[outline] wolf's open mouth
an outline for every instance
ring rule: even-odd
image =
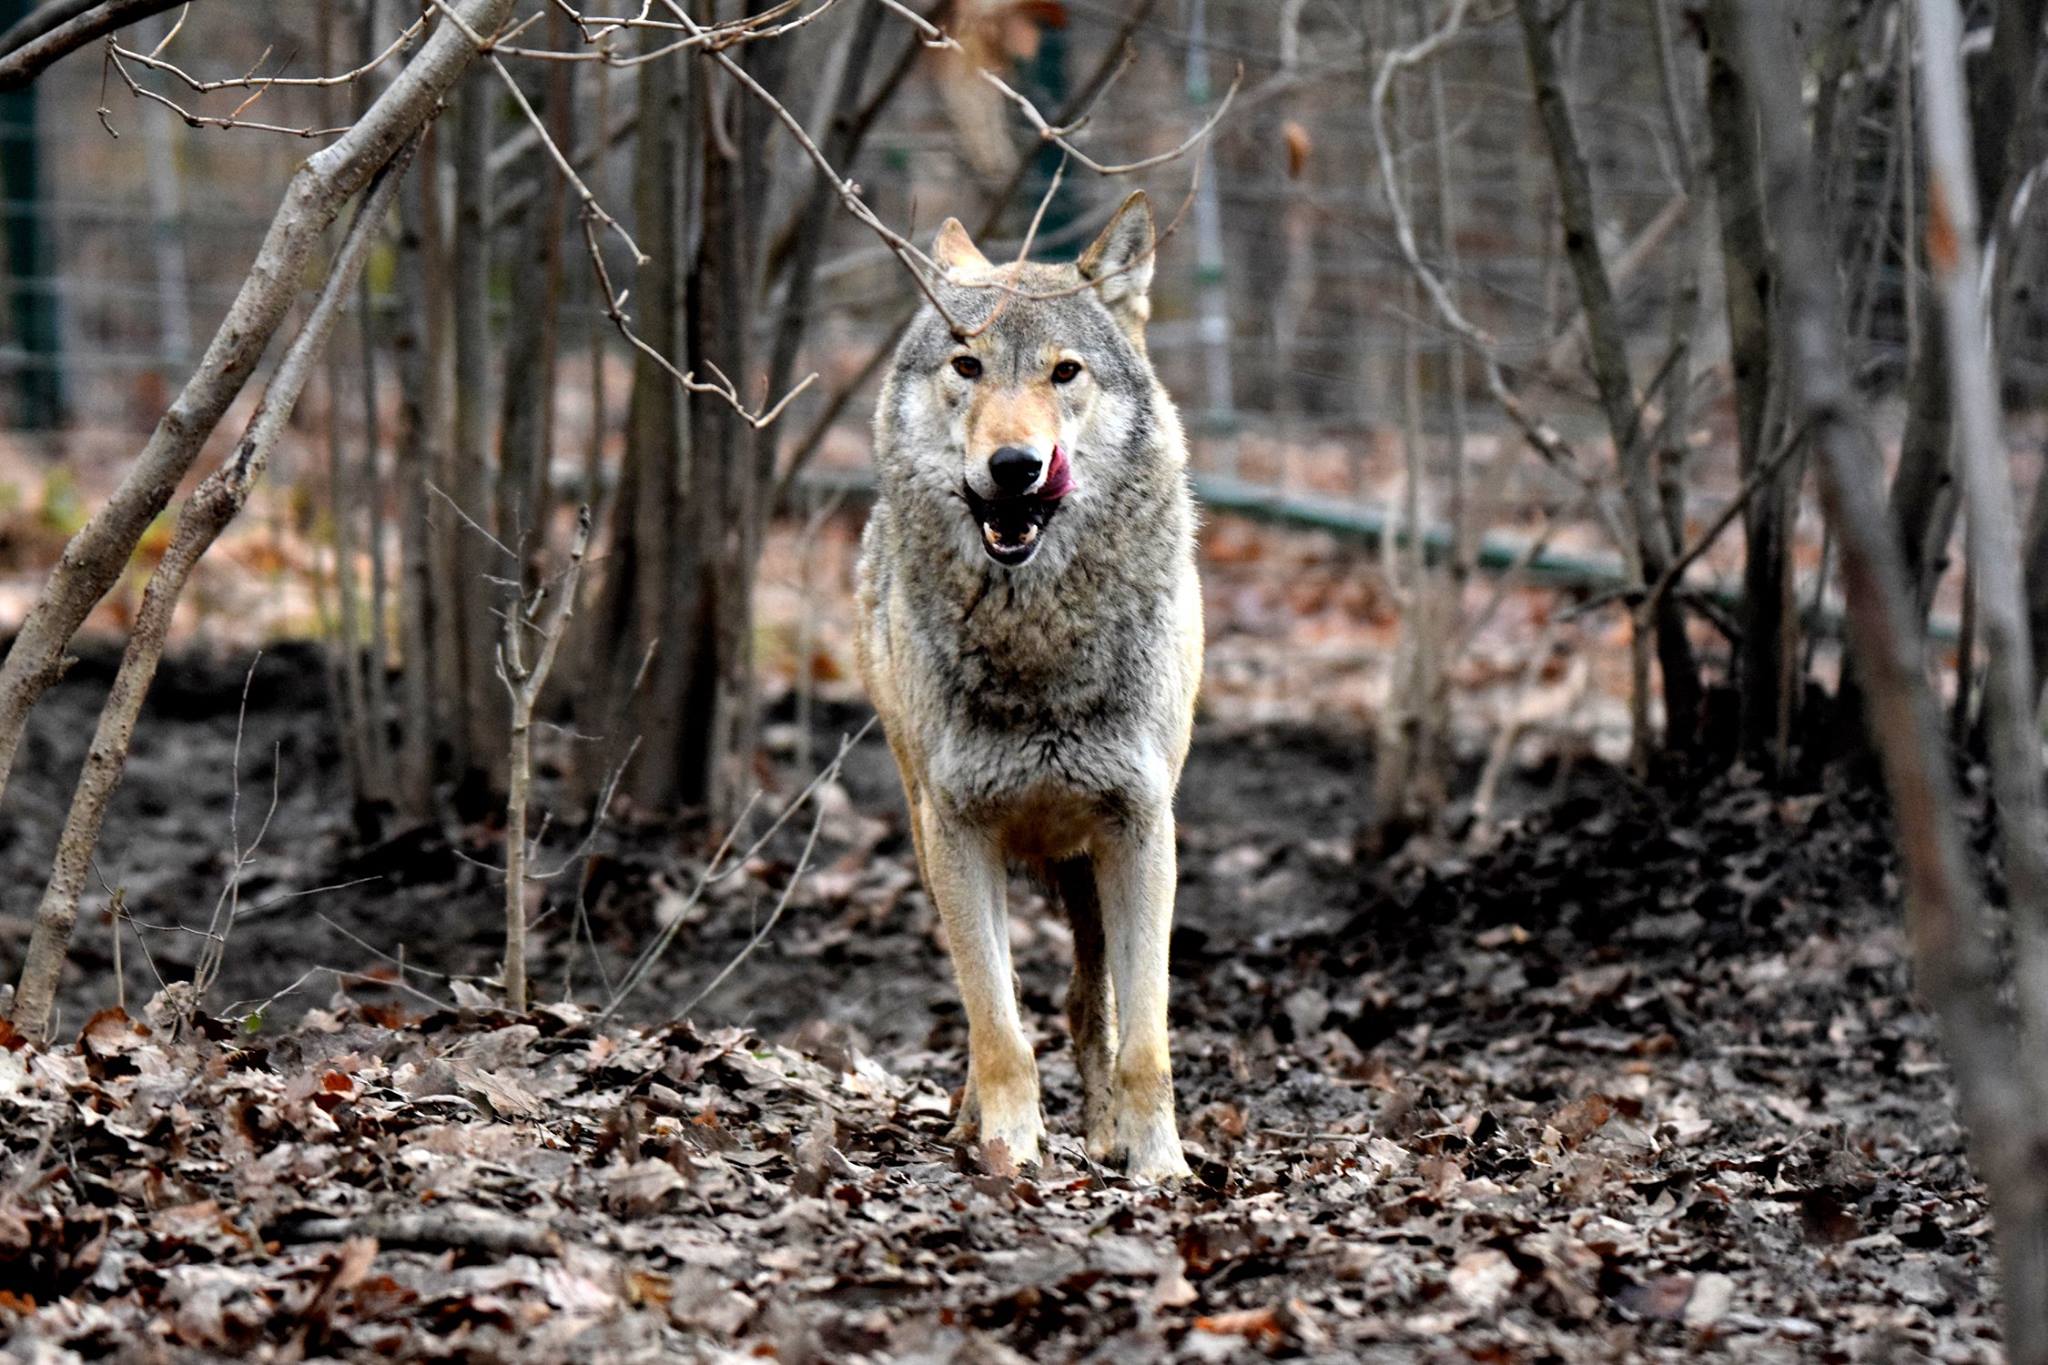
[[[967,504],[980,529],[983,546],[990,558],[1007,567],[1021,566],[1037,552],[1045,528],[1072,487],[1065,452],[1055,447],[1050,469],[1035,493],[982,499],[969,485],[963,489]]]

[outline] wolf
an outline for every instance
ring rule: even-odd
[[[1036,1062],[1019,1017],[1007,929],[1007,871],[1015,866],[1039,877],[1070,917],[1075,959],[1066,1008],[1082,1081],[1086,1153],[1148,1183],[1190,1173],[1177,1133],[1168,1036],[1168,947],[1177,882],[1173,804],[1191,735],[1202,664],[1202,606],[1194,554],[1195,517],[1180,417],[1149,362],[1145,340],[1156,233],[1144,192],[1133,194],[1074,264],[990,263],[955,219],[941,225],[931,256],[944,274],[898,346],[880,393],[873,435],[879,497],[865,529],[858,578],[858,664],[902,777],[920,877],[942,918],[969,1027],[968,1078],[953,1139],[1003,1143],[1018,1164],[1038,1161],[1045,1135]]]

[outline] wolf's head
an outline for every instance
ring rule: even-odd
[[[971,536],[998,565],[1020,567],[1039,553],[1063,507],[1070,522],[1156,472],[1142,467],[1154,453],[1146,435],[1156,424],[1153,376],[1143,348],[1155,234],[1150,205],[1142,191],[1130,196],[1094,243],[1074,264],[992,264],[951,218],[940,228],[932,255],[946,275],[933,289],[962,336],[928,304],[900,343],[883,398],[878,456],[886,482],[958,506],[963,540]]]

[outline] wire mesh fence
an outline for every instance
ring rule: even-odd
[[[1461,385],[1476,429],[1500,426],[1472,371],[1450,363],[1456,343],[1416,295],[1398,250],[1371,139],[1368,92],[1379,61],[1436,17],[1430,4],[1165,0],[1130,33],[1132,60],[1083,133],[1104,156],[1146,155],[1187,136],[1243,68],[1236,105],[1202,154],[1199,188],[1188,162],[1159,167],[1144,178],[1178,230],[1160,254],[1150,349],[1214,464],[1229,468],[1241,435],[1351,446],[1320,473],[1328,492],[1358,494],[1363,451],[1410,421],[1426,432],[1445,421],[1448,386]],[[0,337],[0,400],[9,426],[139,427],[181,379],[241,282],[281,186],[318,140],[185,125],[169,107],[135,98],[90,52],[58,66],[3,114],[6,326]],[[1487,332],[1516,382],[1539,385],[1551,420],[1592,432],[1596,415],[1573,332],[1577,305],[1515,25],[1475,21],[1428,71],[1394,81],[1387,111],[1395,161],[1428,258]],[[1636,0],[1582,0],[1558,35],[1597,190],[1601,237],[1643,370],[1654,369],[1679,289],[1701,291],[1695,353],[1709,379],[1728,356],[1713,237],[1695,227],[1712,206],[1688,198],[1687,158],[1701,155],[1706,132],[1669,117],[1647,7]],[[1837,78],[1848,90],[1834,189],[1865,380],[1882,388],[1902,370],[1910,308],[1912,166],[1897,137],[1898,35],[1880,26],[1859,34]],[[949,213],[971,214],[1029,146],[1028,130],[936,54],[918,61],[849,172],[886,219],[924,233]],[[204,77],[317,70],[307,34],[334,50],[366,20],[396,32],[412,15],[357,0],[292,0],[264,8],[195,6],[168,55]],[[830,375],[853,373],[915,295],[899,268],[855,223],[835,220],[805,363]],[[1128,23],[1126,8],[1099,0],[1021,6],[992,56],[1053,103],[1085,77]],[[1040,245],[1070,255],[1101,223],[1126,186],[1074,171],[1049,205]],[[2048,333],[2027,309],[2010,320],[2008,379],[2028,402],[2048,379]],[[578,113],[587,129],[601,97],[615,120],[634,109],[635,73],[579,68]],[[263,117],[281,126],[318,126],[331,115],[328,91],[278,88],[261,94]],[[1038,158],[989,252],[1013,248],[1053,167]],[[630,203],[628,136],[596,159],[592,184]],[[795,71],[822,70],[844,38],[828,20],[803,30]],[[572,293],[565,328],[586,343],[603,322],[590,291]],[[143,73],[193,108],[233,108],[248,91],[197,96]],[[1697,43],[1680,42],[1678,80],[1700,80]],[[387,306],[390,266],[372,265],[372,308]],[[828,389],[792,409],[792,425],[816,415]],[[1284,476],[1255,465],[1232,470],[1261,482]],[[513,264],[497,251],[500,305]],[[805,116],[803,80],[793,77],[791,106]],[[523,132],[515,114],[498,121],[508,141]]]

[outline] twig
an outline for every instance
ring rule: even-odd
[[[1643,606],[1651,610],[1698,559],[1710,550],[1720,536],[1756,495],[1775,478],[1776,474],[1800,448],[1805,434],[1803,427],[1787,434],[1777,451],[1754,469],[1735,495],[1701,536],[1675,559],[1643,595]]]
[[[496,659],[498,674],[508,693],[511,709],[507,799],[504,986],[508,1007],[523,1012],[527,1003],[525,896],[527,881],[527,821],[532,777],[531,736],[533,713],[549,676],[573,609],[592,527],[589,505],[579,507],[576,531],[568,559],[542,617],[542,606],[550,589],[544,586],[526,601],[516,580],[511,584],[516,599],[507,615]],[[523,637],[529,628],[539,634],[539,652],[529,663]]]
[[[1543,458],[1584,485],[1592,485],[1593,477],[1582,470],[1570,446],[1555,429],[1535,418],[1508,385],[1495,352],[1496,341],[1464,315],[1441,278],[1422,259],[1386,127],[1385,107],[1395,75],[1429,60],[1459,36],[1470,0],[1452,0],[1442,25],[1415,44],[1390,50],[1380,63],[1371,88],[1368,113],[1382,181],[1401,257],[1428,297],[1437,314],[1479,360],[1487,389],[1533,449]]]
[[[1032,102],[989,69],[975,66],[976,75],[1014,105],[1034,127],[1041,141],[1058,147],[1062,152],[1087,169],[1105,177],[1124,176],[1178,160],[1203,142],[1227,113],[1243,82],[1243,69],[1240,64],[1237,75],[1210,117],[1181,143],[1169,151],[1126,163],[1104,164],[1073,145],[1069,138],[1088,120],[1087,112],[1058,126],[1048,121]],[[923,32],[928,47],[953,51],[973,60],[964,45],[898,0],[877,0]],[[1128,56],[1103,85],[1111,84],[1129,64]]]
[[[651,360],[687,392],[713,395],[723,400],[748,424],[758,430],[772,424],[795,398],[807,389],[818,378],[814,372],[795,385],[773,406],[761,411],[749,410],[728,378],[712,367],[718,383],[707,383],[699,380],[693,371],[685,372],[632,330],[625,308],[626,295],[614,287],[597,238],[595,222],[587,216],[584,220],[585,236],[594,275],[605,300],[605,315],[623,338],[639,352]]]
[[[256,84],[251,94],[226,116],[203,115],[195,113],[169,97],[141,85],[129,71],[123,60],[126,50],[108,37],[104,65],[120,78],[132,97],[157,104],[173,112],[187,125],[194,128],[244,129],[306,139],[339,135],[349,130],[349,125],[326,127],[306,125],[296,127],[245,119],[240,116],[278,82],[278,78],[266,78]],[[103,126],[115,137],[119,136],[108,121],[108,110],[103,105],[98,111]]]
[[[639,987],[680,930],[689,912],[714,885],[731,877],[745,866],[816,793],[826,783],[836,778],[847,755],[878,722],[872,716],[855,732],[843,740],[836,755],[736,859],[726,859],[760,794],[751,797],[698,878],[696,884],[659,935],[637,957],[600,1015],[599,1024],[608,1023],[631,993]],[[799,878],[802,868],[791,876],[791,887]],[[791,889],[785,887],[785,902]]]
[[[259,831],[246,849],[241,842],[239,773],[249,695],[262,654],[258,650],[247,671],[238,709],[235,738],[231,756],[230,843],[232,858],[228,878],[216,902],[206,934],[207,941],[193,972],[191,1003],[196,1007],[213,983],[223,963],[227,938],[239,916],[241,878],[267,833],[279,803],[281,778],[278,752],[274,751],[272,768],[273,784],[272,801]]]
[[[678,1011],[678,1017],[686,1018],[736,970],[769,935],[779,922],[809,865],[824,819],[824,811],[821,805],[816,811],[803,848],[769,917],[734,957]]]
[[[755,14],[709,26],[700,34],[688,35],[660,47],[631,54],[621,54],[604,45],[603,37],[619,28],[645,29],[684,32],[682,24],[652,19],[608,21],[602,30],[592,30],[589,19],[558,0],[554,6],[570,16],[583,30],[585,41],[596,47],[596,51],[576,53],[515,47],[500,39],[491,50],[510,56],[550,61],[593,62],[617,69],[639,66],[685,50],[716,46],[719,50],[777,37],[808,25],[833,7],[839,0],[824,0],[815,8],[786,23],[771,25],[772,21],[796,8],[800,0],[789,0]]]
[[[382,51],[354,69],[333,75],[312,77],[256,76],[253,71],[245,76],[210,80],[196,77],[161,56],[183,25],[184,17],[182,13],[173,30],[148,53],[124,47],[115,39],[109,38],[110,48],[117,57],[172,76],[195,93],[205,94],[227,89],[253,89],[264,91],[277,87],[327,88],[354,83],[381,66],[418,36],[424,30],[424,16],[410,24]]]
[[[552,1228],[532,1220],[476,1206],[458,1204],[429,1211],[281,1220],[264,1228],[265,1239],[292,1244],[341,1241],[354,1237],[371,1237],[383,1246],[425,1250],[464,1250],[485,1252],[500,1256],[519,1254],[540,1257],[558,1257],[563,1249],[562,1239]]]

